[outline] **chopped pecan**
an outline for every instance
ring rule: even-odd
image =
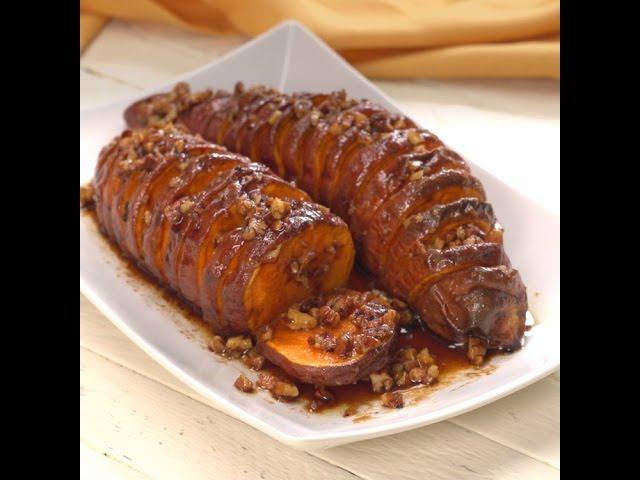
[[[252,381],[247,378],[244,374],[240,374],[234,383],[234,386],[239,390],[245,393],[250,393],[254,391],[254,385]]]
[[[424,347],[426,348],[421,349],[419,353],[416,356],[416,360],[417,360],[421,367],[427,367],[435,363],[434,359],[431,355],[428,348]]]
[[[416,181],[422,179],[424,175],[424,170],[417,170],[410,175],[410,180],[412,181]]]
[[[90,183],[80,187],[80,208],[87,208],[93,206],[95,202],[95,187]]]
[[[484,341],[478,338],[470,337],[468,342],[467,357],[474,365],[478,366],[482,364],[487,351],[486,346]]]
[[[409,372],[409,379],[414,383],[425,383],[428,377],[426,369],[418,367],[413,367]]]
[[[319,308],[311,308],[310,312],[318,321],[322,325],[331,327],[336,326],[339,322],[341,317],[338,313],[330,307],[326,305]]]
[[[384,393],[381,397],[382,405],[388,408],[393,408],[398,409],[404,407],[404,400],[403,395],[399,392],[390,392]]]
[[[226,342],[226,349],[232,352],[241,352],[243,353],[251,349],[253,345],[250,337],[245,335],[241,335],[237,336],[233,336],[228,338]]]
[[[259,341],[264,342],[268,341],[269,340],[273,337],[273,331],[272,327],[268,324],[265,324],[256,331],[256,336]]]
[[[258,377],[257,384],[258,387],[264,390],[272,390],[275,386],[275,385],[278,380],[274,375],[267,373],[260,373]]]
[[[386,372],[379,372],[370,374],[370,379],[373,392],[379,393],[382,392],[387,392],[391,390],[394,382],[392,377]]]
[[[284,218],[289,212],[291,207],[289,203],[278,198],[273,198],[270,203],[270,210],[273,217],[278,220]]]
[[[248,224],[244,229],[242,233],[242,237],[247,240],[251,240],[263,235],[266,232],[267,226],[261,219],[255,218],[251,218]]]
[[[287,318],[288,320],[287,324],[290,329],[295,330],[308,330],[317,327],[317,320],[310,314],[301,312],[301,311],[294,308],[289,308],[287,312]]]
[[[253,348],[244,353],[241,358],[244,364],[251,369],[256,371],[261,370],[264,366],[265,362],[265,358],[261,355]]]
[[[215,353],[220,354],[222,354],[225,350],[225,344],[223,338],[219,336],[213,336],[208,340],[207,345],[208,348]]]
[[[183,215],[187,213],[192,209],[195,204],[196,203],[189,199],[183,199],[181,203],[180,204],[180,211]]]
[[[335,350],[337,346],[337,339],[332,333],[328,332],[324,332],[313,335],[308,338],[308,343],[311,347],[326,351],[331,352]]]
[[[278,110],[274,110],[268,119],[268,123],[271,125],[273,125],[282,115],[282,111]]]
[[[274,387],[270,390],[272,394],[277,397],[294,398],[299,397],[299,391],[296,385],[282,380],[277,380]]]
[[[416,130],[412,129],[408,131],[407,137],[409,141],[412,145],[416,145],[422,142],[422,137],[420,133]]]

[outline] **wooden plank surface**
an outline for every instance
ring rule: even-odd
[[[511,396],[451,420],[401,434],[310,453],[296,451],[275,442],[258,431],[209,407],[204,399],[158,365],[115,328],[94,306],[81,295],[81,478],[357,478],[378,479],[401,478],[468,479],[489,478],[540,479],[559,478],[559,372]],[[111,101],[156,84],[170,81],[177,75],[200,66],[245,41],[242,37],[221,38],[194,34],[170,28],[112,21],[80,57],[81,108]],[[559,121],[558,84],[546,81],[421,81],[375,82],[411,113],[420,113],[425,106],[456,104],[513,115],[523,113],[556,127]]]
[[[394,478],[419,478],[420,469],[428,468],[434,478],[476,478],[473,472],[482,472],[492,478],[556,478],[558,462],[558,436],[547,433],[554,431],[556,423],[547,402],[560,400],[548,389],[558,384],[554,380],[546,379],[518,393],[522,398],[507,397],[483,408],[435,425],[396,435],[316,452],[310,454],[365,478],[383,479],[386,471],[377,471],[377,464],[391,465],[397,470]],[[81,346],[83,351],[95,353],[100,358],[205,406],[206,400],[188,387],[145,354],[111,324],[85,297],[81,295]],[[259,432],[218,412],[210,410],[221,417],[231,420],[239,435],[252,439],[256,435],[265,436]],[[174,410],[166,410],[163,420],[172,423],[177,414]],[[430,455],[412,458],[422,448],[429,448]],[[484,422],[477,420],[482,418],[481,412],[490,406],[492,410]],[[373,466],[366,461],[367,454],[377,459]],[[136,377],[129,380],[139,386],[141,380]],[[288,452],[293,450],[280,444],[280,449]],[[533,477],[521,476],[524,472],[533,472]],[[82,384],[83,395],[90,392]],[[136,464],[136,468],[148,473],[146,469]],[[531,447],[531,442],[538,443],[538,449]],[[117,378],[124,378],[124,373],[120,372]],[[104,378],[103,373],[93,374]]]

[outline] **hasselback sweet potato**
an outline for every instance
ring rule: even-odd
[[[355,253],[350,234],[345,223],[326,208],[311,202],[308,195],[271,172],[268,168],[168,124],[162,129],[152,127],[125,131],[101,151],[93,182],[96,212],[101,229],[131,258],[163,284],[201,311],[205,320],[220,334],[253,332],[296,302],[343,286],[348,279]]]
[[[510,350],[521,347],[527,304],[525,288],[502,249],[502,230],[487,210],[484,191],[479,181],[472,176],[464,160],[430,132],[419,128],[408,118],[390,112],[366,100],[358,101],[347,98],[344,91],[327,94],[300,93],[288,95],[261,86],[246,90],[240,83],[231,93],[225,91],[192,93],[181,83],[171,93],[158,95],[133,103],[124,114],[131,127],[175,121],[194,132],[263,163],[288,180],[292,179],[315,200],[327,206],[347,222],[355,241],[360,261],[377,277],[383,286],[411,305],[431,329],[453,342],[481,341],[491,348]],[[422,216],[430,222],[429,230],[421,231],[413,220]],[[444,214],[461,208],[466,212],[454,215]],[[481,274],[479,268],[499,268]]]

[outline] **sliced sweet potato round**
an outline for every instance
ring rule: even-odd
[[[407,140],[407,131],[396,131],[364,148],[362,155],[366,157],[361,159],[371,165],[384,165],[388,167],[376,169],[362,184],[358,189],[353,199],[349,225],[356,241],[361,241],[372,217],[383,202],[406,182],[409,175],[407,168],[407,156],[413,152],[414,146]]]
[[[393,117],[379,106],[367,101],[358,102],[348,101],[344,98],[335,98],[334,103],[325,116],[325,122],[329,124],[329,132],[335,140],[323,155],[319,171],[318,184],[314,188],[318,193],[317,200],[321,201],[328,205],[332,205],[334,195],[341,168],[345,163],[350,163],[349,159],[372,141],[376,132],[372,125],[372,118],[380,118],[378,124],[385,124],[381,117]],[[304,156],[304,162],[308,161],[312,157]]]
[[[319,181],[324,165],[324,161],[336,138],[335,130],[331,130],[331,120],[324,117],[300,147],[298,153],[302,160],[302,174],[299,180],[300,187],[309,193],[316,200],[319,194]]]
[[[182,263],[185,248],[192,248],[193,244],[189,239],[193,236],[192,232],[211,229],[212,222],[207,221],[209,216],[220,220],[211,233],[220,234],[242,223],[243,217],[238,215],[234,221],[233,215],[237,209],[230,203],[226,205],[219,205],[212,204],[211,200],[221,195],[220,188],[215,186],[213,181],[210,186],[203,190],[201,194],[195,196],[194,210],[183,217],[182,221],[169,230],[169,237],[165,255],[165,273],[169,281],[173,285],[179,286],[179,271]],[[291,198],[299,200],[308,200],[308,195],[292,186],[275,175],[262,173],[258,175],[253,175],[251,179],[237,177],[242,170],[236,168],[224,182],[216,182],[223,185],[228,185],[234,177],[243,180],[245,184],[239,185],[238,196],[233,202],[244,202],[244,205],[251,205],[256,195],[268,194],[272,192],[285,198]],[[213,243],[209,243],[207,248],[212,248]],[[220,213],[224,214],[224,218],[220,218]]]
[[[441,263],[458,263],[462,260],[468,263],[470,256],[461,252],[473,251],[473,249],[455,250],[461,254],[450,258],[443,257],[437,251],[460,245],[471,245],[485,243],[502,244],[502,228],[497,222],[490,205],[475,198],[463,198],[448,204],[438,205],[427,211],[416,214],[406,219],[397,235],[392,248],[388,252],[387,257],[384,261],[385,283],[390,292],[405,299],[409,298],[410,292],[431,274],[444,267]],[[491,251],[492,246],[485,252],[481,249],[476,252],[479,264],[486,265],[489,260],[486,255],[492,256]]]
[[[273,215],[272,210],[275,202],[283,202],[279,199],[264,199],[267,207],[262,206],[248,216],[242,226],[224,235],[204,273],[201,295],[204,317],[219,333],[254,331],[286,308],[290,304],[344,285],[351,270],[355,254],[347,226],[337,217],[307,202],[290,201],[288,207],[291,211],[285,216]]]
[[[514,350],[520,348],[525,326],[526,304],[526,290],[517,271],[504,265],[494,267],[485,267],[475,266],[445,276],[437,282],[427,285],[416,297],[414,307],[431,330],[452,342],[465,343],[470,336],[484,340],[488,349]]]
[[[237,203],[244,193],[237,183],[232,183],[217,192],[219,193],[211,198],[208,204],[202,205],[201,209],[203,213],[200,221],[192,223],[191,227],[184,232],[184,238],[181,256],[178,261],[177,277],[179,290],[185,299],[199,305],[203,271],[214,251],[216,246],[216,238],[239,225],[243,219],[239,216],[232,213],[236,210],[232,207]]]
[[[349,223],[355,204],[354,199],[358,190],[386,163],[380,160],[390,159],[399,159],[404,162],[407,169],[419,165],[419,158],[425,158],[437,148],[442,146],[442,142],[434,135],[426,131],[419,132],[414,129],[403,131],[403,135],[399,136],[406,144],[407,154],[403,156],[391,155],[387,157],[379,155],[375,148],[367,148],[371,143],[375,144],[380,142],[376,136],[369,139],[365,136],[365,147],[359,149],[349,157],[345,158],[338,167],[334,184],[331,205],[332,210]],[[366,113],[375,118],[376,114],[381,115],[383,111],[370,110]],[[403,119],[394,119],[395,123]],[[434,169],[429,174],[435,173]],[[368,116],[366,121],[370,121]]]
[[[165,270],[165,260],[171,237],[171,232],[179,229],[188,219],[196,214],[195,206],[201,204],[202,200],[208,198],[208,191],[205,187],[212,177],[211,173],[203,176],[192,174],[191,181],[187,181],[189,173],[183,179],[180,175],[187,169],[183,164],[197,163],[197,157],[192,153],[188,162],[178,163],[156,180],[156,187],[161,189],[162,193],[156,198],[150,211],[150,221],[143,238],[143,248],[145,263],[152,266],[153,273],[164,281],[169,283],[169,279]],[[227,153],[230,157],[240,159],[240,165],[234,167],[226,181],[246,182],[255,177],[269,174],[269,170],[264,165],[260,165],[249,162],[246,158]]]
[[[402,188],[383,203],[368,226],[361,251],[363,262],[371,272],[379,276],[383,275],[383,261],[394,242],[396,234],[406,218],[418,212],[427,210],[438,204],[448,203],[463,197],[473,197],[485,200],[484,190],[478,180],[466,173],[455,170],[443,170],[433,175],[418,178],[410,181]],[[356,209],[363,208],[359,204]]]
[[[262,262],[248,276],[238,275],[228,281],[227,292],[237,284],[246,284],[244,291],[244,309],[248,312],[250,329],[254,330],[266,323],[276,314],[282,311],[290,305],[319,292],[328,292],[344,286],[347,281],[353,265],[355,253],[351,237],[347,228],[337,228],[335,224],[328,222],[314,225],[299,235],[277,245],[262,256]],[[310,250],[317,254],[301,266],[299,273],[293,274],[291,266],[301,261]],[[277,289],[278,294],[269,296],[268,291],[275,285],[282,285],[283,289]],[[250,264],[246,264],[245,269],[250,268]],[[274,259],[276,250],[278,257]]]
[[[373,149],[366,155],[374,158],[362,160],[372,165],[363,180],[357,179],[356,189],[352,195],[349,214],[349,222],[354,238],[360,240],[364,232],[363,228],[375,214],[379,206],[391,195],[409,181],[412,175],[419,171],[426,177],[445,169],[469,172],[469,168],[461,157],[445,147],[441,146],[431,151],[421,145],[411,147],[407,145],[398,151],[385,156],[384,149]],[[356,209],[355,205],[363,205],[361,209]]]
[[[316,95],[309,99],[308,109],[303,113],[299,113],[300,117],[296,119],[291,128],[283,139],[281,152],[283,164],[285,171],[285,178],[290,179],[299,179],[302,177],[303,163],[303,159],[300,154],[306,139],[312,135],[319,121],[321,113],[315,106],[322,105],[326,99],[326,95]],[[300,102],[306,99],[298,100],[298,111],[300,111]]]
[[[255,116],[261,107],[270,101],[273,94],[263,87],[245,93],[238,97],[237,106],[231,122],[224,135],[222,143],[232,151],[240,153],[241,140],[246,132],[247,127],[255,122]]]
[[[272,324],[270,339],[257,341],[257,349],[269,360],[295,379],[306,383],[330,386],[352,384],[387,365],[390,359],[397,332],[397,312],[384,303],[372,298],[369,294],[351,291],[343,291],[313,303],[314,307],[309,309],[299,305],[290,308],[288,312]]]
[[[286,98],[279,94],[271,94],[266,97],[266,101],[260,105],[258,109],[254,111],[251,121],[246,123],[240,133],[238,141],[238,151],[242,154],[247,156],[254,161],[261,161],[260,151],[264,141],[266,138],[271,127],[282,114],[282,110],[286,108],[288,104]]]

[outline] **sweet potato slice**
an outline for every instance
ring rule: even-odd
[[[494,247],[487,249],[458,249],[459,255],[446,256],[437,251],[456,246],[490,243],[502,244],[502,228],[497,222],[490,205],[475,198],[464,198],[448,204],[439,205],[427,211],[416,214],[405,220],[384,262],[385,284],[391,293],[407,300],[411,292],[422,282],[426,281],[430,275],[450,264],[458,265],[462,262],[477,261],[479,265],[497,265],[496,261],[502,261],[501,254],[492,260]],[[475,252],[473,259],[468,252]]]
[[[336,181],[332,203],[332,210],[343,218],[349,223],[351,215],[355,209],[354,199],[359,189],[382,168],[388,167],[383,160],[394,160],[403,164],[397,166],[408,171],[406,178],[419,168],[423,168],[422,161],[437,148],[443,145],[438,138],[426,131],[418,134],[415,130],[404,131],[399,138],[408,145],[402,150],[409,150],[403,155],[395,155],[381,156],[375,148],[363,148],[350,158],[343,162],[339,169]],[[436,169],[428,170],[428,174],[436,173]],[[414,142],[410,142],[407,137],[413,138]],[[417,133],[410,135],[412,131]]]
[[[486,346],[491,349],[514,350],[520,348],[525,326],[526,302],[526,291],[517,271],[504,265],[494,267],[483,267],[475,266],[446,276],[434,283],[428,285],[417,295],[414,307],[432,331],[453,342],[465,343],[470,336],[481,339],[486,342]]]
[[[418,212],[427,210],[438,204],[448,203],[463,197],[473,197],[485,200],[484,191],[480,183],[473,177],[463,172],[448,170],[443,170],[433,175],[418,178],[410,181],[402,188],[384,202],[370,222],[365,235],[361,250],[364,263],[370,271],[379,276],[384,274],[383,261],[389,249],[394,243],[396,233],[406,218]]]
[[[237,203],[244,193],[238,184],[232,183],[219,191],[206,205],[202,205],[202,219],[198,222],[192,222],[191,226],[185,230],[181,255],[177,262],[177,278],[179,290],[185,299],[197,305],[200,305],[200,293],[204,268],[215,250],[216,240],[219,236],[236,227],[242,222],[242,217],[232,213],[236,210],[232,207]]]
[[[353,194],[350,206],[349,225],[356,241],[361,241],[366,231],[366,227],[377,214],[380,207],[385,201],[402,188],[416,176],[429,176],[444,170],[456,170],[468,173],[469,169],[462,158],[442,145],[430,151],[428,145],[433,143],[427,132],[421,132],[421,136],[426,142],[413,145],[409,140],[409,131],[402,131],[393,134],[368,152],[366,156],[372,156],[372,160],[364,159],[372,166]]]
[[[170,284],[179,286],[179,272],[186,243],[188,243],[187,249],[192,247],[192,243],[186,241],[192,236],[191,232],[208,229],[212,229],[210,233],[219,235],[230,228],[235,228],[243,222],[244,218],[238,215],[234,223],[233,215],[235,211],[233,204],[222,205],[212,204],[211,199],[220,195],[219,186],[227,185],[231,182],[239,182],[238,197],[234,201],[251,202],[255,196],[268,192],[275,192],[281,194],[283,198],[308,199],[307,195],[274,175],[267,173],[266,167],[260,165],[258,170],[248,169],[234,169],[226,179],[218,180],[222,175],[214,180],[208,187],[203,189],[201,194],[195,195],[195,201],[193,211],[184,216],[181,221],[173,226],[169,231],[168,243],[164,255],[165,267],[164,271]],[[211,228],[212,222],[208,222],[207,218],[212,216],[219,219],[219,209],[223,209],[225,214],[216,228]],[[255,168],[259,164],[250,164]],[[247,172],[251,177],[247,177]]]
[[[288,102],[279,95],[269,95],[263,103],[255,110],[250,122],[246,123],[241,132],[238,141],[239,147],[238,151],[255,161],[262,161],[261,153],[259,153],[262,149],[261,147],[264,143],[272,126],[281,115],[283,110],[287,108]],[[274,165],[267,165],[272,168]],[[264,160],[263,163],[268,164]]]
[[[319,195],[319,183],[321,174],[324,168],[324,162],[329,151],[333,145],[336,139],[336,131],[331,129],[332,122],[325,117],[318,124],[300,147],[298,153],[302,160],[302,174],[299,180],[300,187],[309,193],[316,200]]]
[[[292,307],[287,314],[273,322],[270,339],[258,342],[257,349],[269,360],[295,379],[310,384],[330,386],[352,384],[387,365],[390,360],[391,353],[397,334],[397,311],[359,292],[343,291],[317,302],[315,307],[305,312],[300,310],[300,305]]]
[[[248,92],[241,96],[237,97],[237,104],[234,109],[234,113],[228,128],[224,134],[222,144],[232,151],[240,153],[241,142],[248,126],[254,123],[257,111],[270,100],[272,95],[264,88],[261,88],[249,93]]]
[[[302,175],[304,159],[301,154],[306,139],[312,135],[316,128],[322,114],[316,107],[322,106],[326,99],[326,95],[317,95],[308,99],[304,98],[298,100],[294,107],[294,112],[297,108],[297,116],[299,116],[288,131],[286,135],[282,137],[281,150],[282,161],[285,172],[285,178],[290,179],[300,179]]]
[[[270,208],[253,211],[242,226],[230,232],[223,237],[204,273],[202,293],[203,316],[220,333],[252,331],[271,319],[292,303],[344,285],[351,270],[355,253],[347,227],[340,219],[306,202],[290,201],[290,214],[285,217],[275,218]],[[265,199],[266,205],[272,205],[273,199]]]
[[[196,166],[191,169],[182,165],[198,164],[198,156],[192,151],[189,161],[174,165],[173,176],[165,175],[161,179],[164,183],[156,186],[163,189],[163,194],[157,198],[151,210],[150,223],[144,235],[143,246],[146,263],[151,264],[155,274],[174,287],[173,278],[169,278],[165,261],[171,242],[173,231],[179,233],[181,226],[185,224],[190,217],[197,217],[198,210],[193,208],[201,204],[203,200],[210,196],[207,189],[217,174],[215,169],[208,171],[203,175],[197,174],[202,171]],[[268,168],[263,165],[251,163],[246,158],[227,153],[230,157],[239,159],[240,164],[232,169],[227,181],[249,182],[256,177],[261,177],[270,173]],[[180,174],[189,171],[183,178]]]
[[[336,209],[333,201],[342,167],[349,164],[352,157],[380,136],[384,132],[390,132],[393,128],[392,124],[398,120],[399,116],[390,114],[381,107],[366,100],[360,102],[348,101],[345,97],[343,110],[332,122],[330,129],[336,136],[336,140],[326,155],[323,164],[318,189],[319,193],[318,200]]]
[[[292,304],[319,292],[329,292],[345,285],[351,271],[356,253],[347,228],[338,228],[330,224],[316,224],[303,233],[276,246],[263,255],[261,264],[255,268],[247,280],[237,275],[229,281],[229,285],[237,284],[239,280],[247,284],[244,291],[244,308],[248,311],[251,330],[255,330]],[[298,274],[293,274],[291,266],[305,256],[309,249],[318,253],[304,264]],[[283,289],[278,289],[279,294],[275,296],[268,296],[269,286],[282,285]],[[274,261],[273,257],[276,250],[278,254]]]

